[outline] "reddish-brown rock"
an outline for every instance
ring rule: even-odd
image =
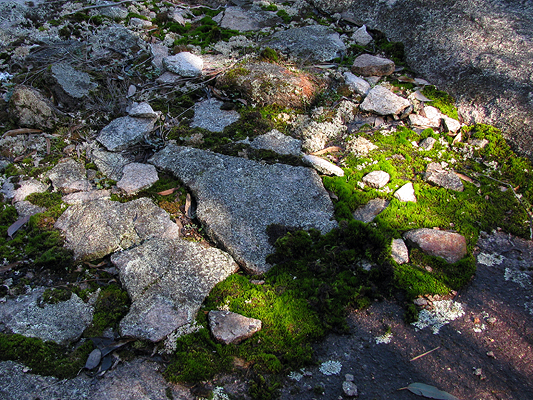
[[[449,263],[454,263],[460,260],[467,254],[466,239],[458,233],[433,229],[422,228],[406,232],[403,236],[406,241],[410,244],[420,248],[421,250],[430,255],[440,257],[444,259]]]

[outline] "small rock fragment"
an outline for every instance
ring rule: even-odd
[[[438,186],[451,190],[459,191],[460,192],[464,190],[463,184],[460,178],[452,171],[447,171],[442,168],[441,164],[437,163],[430,163],[426,170],[425,176],[425,180]]]
[[[250,143],[250,148],[270,150],[282,155],[292,155],[296,156],[300,155],[302,144],[301,140],[295,139],[282,133],[275,129],[273,129],[267,133],[256,137]]]
[[[431,150],[436,142],[436,141],[437,140],[432,137],[428,137],[424,139],[419,143],[419,148],[420,148],[427,151]]]
[[[391,249],[391,255],[394,261],[395,261],[399,264],[404,264],[409,262],[409,254],[408,249],[403,239],[393,239]]]
[[[97,139],[97,141],[106,147],[110,151],[120,151],[125,149],[142,141],[154,128],[154,120],[147,118],[136,118],[129,116],[125,116],[116,119],[102,129]]]
[[[445,131],[455,133],[459,131],[461,127],[461,123],[458,121],[454,119],[447,116],[443,115],[442,120],[444,125]]]
[[[153,185],[154,183],[158,181],[158,174],[156,169],[153,165],[137,163],[132,163],[125,166],[123,170],[123,175],[121,179],[117,184],[117,187],[125,191],[129,195],[134,194]]]
[[[128,113],[131,117],[144,118],[157,118],[158,116],[149,104],[145,102],[141,102],[143,103],[134,103],[134,104],[128,112]]]
[[[46,208],[35,205],[27,201],[19,201],[14,204],[15,207],[19,216],[21,217],[30,216],[46,211]]]
[[[195,104],[194,109],[194,117],[190,127],[197,127],[208,130],[212,132],[222,132],[226,126],[228,126],[235,122],[240,118],[240,114],[234,110],[221,110],[223,102],[212,98]]]
[[[344,394],[348,397],[354,397],[358,396],[358,392],[357,387],[352,381],[344,381],[342,385],[343,390]]]
[[[361,46],[365,46],[372,42],[373,38],[367,31],[366,29],[366,25],[363,25],[363,26],[356,30],[353,35],[352,38],[357,44]]]
[[[52,182],[55,189],[64,193],[71,193],[81,191],[88,191],[93,188],[87,179],[85,166],[72,159],[69,159],[64,162],[59,163],[48,173],[48,177]]]
[[[380,85],[377,85],[369,91],[368,95],[360,106],[361,111],[372,112],[381,115],[398,115],[405,109],[410,106],[410,102],[407,100],[393,93],[388,89]]]
[[[357,138],[352,141],[348,144],[348,150],[355,154],[356,155],[365,155],[369,152],[373,150],[378,149],[378,146],[375,145],[367,139],[361,136],[358,136]]]
[[[367,223],[371,222],[378,215],[389,205],[389,201],[380,198],[376,198],[369,201],[366,205],[362,207],[357,209],[353,214],[354,219]]]
[[[203,62],[202,58],[195,55],[189,52],[182,52],[172,56],[164,57],[162,60],[163,66],[169,71],[177,74],[183,77],[196,77],[202,74],[203,66]]]
[[[209,325],[212,333],[216,340],[224,344],[236,344],[240,343],[244,340],[250,338],[255,333],[261,330],[262,324],[260,320],[246,317],[242,315],[228,311],[217,311],[213,310],[209,312]]]
[[[413,185],[411,182],[409,182],[405,184],[394,193],[394,197],[398,199],[399,201],[404,202],[415,202],[417,201]]]
[[[362,54],[355,59],[351,69],[354,74],[365,76],[386,76],[391,74],[395,71],[395,66],[394,62],[388,59],[383,58],[366,54]]]
[[[48,186],[35,179],[30,179],[21,183],[19,188],[14,191],[13,202],[18,202],[24,200],[29,195],[33,193],[41,193],[45,192],[48,188]]]
[[[389,182],[390,176],[387,172],[383,171],[372,171],[363,177],[362,180],[367,186],[378,189],[383,187]]]
[[[458,233],[433,229],[421,228],[406,232],[403,236],[404,240],[418,247],[427,254],[445,259],[449,263],[454,263],[462,259],[467,254],[466,239]]]
[[[365,96],[367,95],[371,88],[370,84],[365,80],[357,76],[350,72],[345,72],[344,75],[346,85],[348,85],[351,90],[360,95]]]
[[[341,168],[322,158],[317,156],[311,155],[306,155],[303,157],[303,161],[311,166],[321,173],[327,175],[344,176],[344,172]]]

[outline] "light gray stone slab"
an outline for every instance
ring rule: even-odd
[[[363,26],[357,29],[352,36],[352,40],[354,40],[357,44],[361,46],[365,46],[372,42],[373,38],[367,31],[366,26],[367,25],[363,25]]]
[[[425,180],[438,186],[451,190],[458,191],[464,191],[464,186],[460,178],[452,171],[448,171],[442,168],[442,166],[438,163],[430,163],[427,167],[425,175]]]
[[[324,233],[337,226],[333,216],[333,205],[316,172],[309,168],[297,167],[281,164],[265,165],[250,160],[222,155],[197,149],[169,145],[152,157],[149,162],[160,168],[171,172],[188,186],[198,202],[197,216],[211,238],[229,252],[237,262],[249,271],[260,274],[269,270],[271,266],[265,262],[265,257],[275,249],[269,242],[266,230],[269,225],[276,224],[304,229],[316,228]]]
[[[243,32],[257,31],[263,28],[276,25],[283,21],[273,12],[267,12],[259,10],[254,10],[252,9],[246,10],[242,8],[229,6],[225,10],[219,25],[224,28],[231,29]]]
[[[390,202],[381,198],[377,198],[371,200],[364,206],[357,209],[353,214],[354,219],[367,223],[372,222],[374,218],[387,208]]]
[[[416,202],[417,200],[415,194],[414,188],[412,182],[408,182],[401,187],[394,193],[394,197],[398,199],[399,201],[404,202]]]
[[[223,311],[211,310],[208,315],[210,329],[216,340],[224,344],[238,344],[254,335],[257,331],[261,330],[262,324],[261,320],[253,318],[246,317],[242,315],[228,311]]]
[[[154,129],[154,120],[146,118],[136,118],[129,116],[124,116],[116,119],[102,129],[96,140],[108,149],[110,151],[119,151],[124,150],[131,146],[142,142],[147,135]]]
[[[372,112],[381,115],[398,115],[405,109],[410,106],[410,102],[407,100],[393,93],[388,89],[380,85],[377,85],[369,91],[368,95],[360,106],[361,111]]]
[[[34,179],[31,179],[26,181],[20,182],[20,187],[14,191],[13,202],[24,201],[28,195],[35,193],[42,193],[47,191],[49,185],[46,185],[39,181]]]
[[[86,170],[82,164],[72,159],[68,159],[63,162],[58,163],[47,175],[55,189],[64,193],[71,193],[81,191],[88,191],[92,189],[92,186],[87,179]]]
[[[46,208],[35,205],[27,201],[19,201],[14,204],[15,207],[19,216],[21,217],[30,216],[46,211]]]
[[[350,88],[352,90],[356,93],[363,96],[367,95],[371,88],[370,84],[365,80],[357,76],[350,72],[345,72],[344,74],[345,82]]]
[[[252,148],[270,150],[282,155],[289,155],[300,156],[302,144],[301,140],[295,139],[282,133],[275,129],[274,129],[265,134],[258,136],[249,143]]]
[[[123,170],[124,167],[131,162],[128,158],[123,155],[118,153],[114,153],[103,150],[97,148],[91,151],[91,159],[97,166],[99,171],[106,176],[111,179],[117,181],[122,178]]]
[[[226,126],[228,126],[235,122],[240,118],[240,114],[234,110],[221,110],[220,108],[223,104],[223,102],[212,98],[195,104],[194,111],[195,111],[193,120],[190,126],[206,129],[212,132],[222,132]]]
[[[157,115],[149,104],[145,102],[140,102],[142,103],[134,103],[128,112],[128,113],[131,117],[144,118],[154,118],[152,119],[158,118],[158,115]]]
[[[404,264],[409,262],[409,254],[408,249],[403,239],[393,239],[391,249],[391,255],[394,261],[395,261],[399,264]]]
[[[134,194],[144,189],[148,188],[158,181],[159,177],[157,171],[153,165],[138,163],[132,163],[125,166],[123,170],[123,175],[120,181],[117,182],[117,187],[125,191],[129,195]]]
[[[305,163],[311,166],[319,172],[326,175],[344,176],[344,172],[341,168],[326,160],[320,157],[312,155],[305,155],[302,159]]]
[[[81,204],[87,202],[98,200],[110,200],[110,190],[94,190],[86,192],[80,192],[72,193],[62,197],[62,201],[67,204],[72,205],[77,204]]]
[[[395,68],[394,62],[388,59],[368,54],[362,54],[355,59],[351,69],[354,74],[365,76],[385,76],[390,75],[394,72]]]
[[[202,74],[203,66],[203,62],[202,58],[193,54],[189,52],[182,52],[172,56],[163,57],[162,62],[167,71],[174,73],[182,77],[196,77]]]
[[[432,137],[428,137],[424,139],[419,143],[419,148],[424,149],[422,150],[430,151],[433,147],[437,140]]]
[[[193,322],[200,307],[205,298],[216,284],[238,270],[238,266],[232,258],[221,250],[177,238],[173,239],[152,238],[146,241],[140,246],[112,255],[111,260],[119,271],[121,281],[133,302],[129,312],[120,323],[121,335],[151,340],[157,342],[180,327]]]
[[[79,71],[77,70],[69,64],[65,63],[60,63],[56,64],[52,64],[51,70],[52,76],[57,83],[58,87],[56,91],[58,93],[63,97],[63,101],[65,101],[65,97],[68,97],[70,101],[83,99],[89,95],[91,91],[96,89],[98,85],[92,81],[90,75],[85,72]]]

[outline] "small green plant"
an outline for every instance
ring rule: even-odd
[[[115,284],[112,284],[101,290],[95,305],[95,310],[92,323],[84,332],[84,337],[92,337],[101,336],[105,328],[117,328],[119,321],[125,316],[128,311],[130,303],[130,299],[125,291]]]

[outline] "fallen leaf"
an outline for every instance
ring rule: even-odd
[[[404,389],[407,389],[413,393],[424,397],[433,399],[442,400],[459,400],[458,398],[446,392],[440,390],[433,386],[428,385],[421,383],[413,383]]]
[[[20,218],[8,228],[7,233],[9,237],[11,237],[25,224],[29,221],[30,217],[31,216],[27,216]]]
[[[193,219],[195,215],[195,209],[192,197],[189,193],[187,193],[185,207],[185,214],[187,217],[188,218]]]
[[[315,155],[321,155],[327,153],[335,152],[339,152],[343,149],[337,146],[332,146],[327,148],[326,148],[310,154]]]
[[[100,363],[102,355],[100,350],[98,349],[94,349],[89,355],[88,357],[84,368],[91,370],[97,367]]]
[[[173,193],[180,188],[175,187],[177,188],[174,188],[163,191],[157,193],[158,195],[165,196],[169,195]]]
[[[113,364],[113,355],[111,354],[107,354],[104,358],[103,356],[101,367],[100,365],[99,373],[105,372],[106,371],[111,368],[111,367]]]
[[[32,151],[32,152],[26,155],[22,155],[15,158],[14,161],[14,162],[18,162],[24,160],[24,159],[34,155],[38,152],[36,151]]]
[[[36,133],[40,133],[43,131],[39,129],[20,128],[20,129],[9,130],[3,134],[3,137],[10,136],[15,136],[21,134]]]
[[[407,76],[400,76],[398,79],[399,82],[410,83],[414,83],[415,81],[414,79]]]
[[[415,97],[418,101],[425,102],[431,102],[432,100],[423,95],[420,91],[421,90],[417,90],[415,93]]]

